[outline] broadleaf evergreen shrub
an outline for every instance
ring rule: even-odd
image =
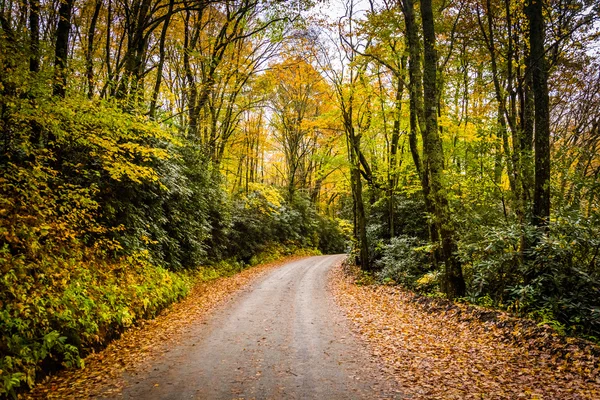
[[[494,228],[481,228],[477,234],[470,237],[468,243],[462,243],[461,256],[468,270],[470,294],[473,301],[483,297],[491,298],[494,306],[511,310],[520,314],[533,317],[543,322],[551,324],[566,333],[586,335],[592,337],[600,336],[600,235],[600,222],[597,215],[585,219],[578,212],[565,213],[559,218],[552,220],[546,232],[535,227],[510,224]],[[521,235],[527,243],[534,243],[521,254],[520,249]]]
[[[429,247],[425,242],[417,238],[404,235],[391,238],[390,242],[384,245],[381,251],[381,257],[377,260],[376,265],[379,270],[378,275],[381,280],[386,281],[392,281],[412,289],[431,290],[438,283],[436,279],[431,275],[426,275],[433,272],[433,268],[431,262]]]

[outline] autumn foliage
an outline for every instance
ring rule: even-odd
[[[81,356],[102,346],[141,318],[151,317],[187,293],[193,281],[232,274],[252,264],[303,249],[331,253],[348,251],[368,280],[499,309],[551,325],[558,332],[597,340],[600,335],[600,158],[598,23],[600,12],[596,1],[403,0],[360,4],[350,0],[322,15],[311,1],[233,0],[227,1],[122,0],[34,0],[0,3],[0,395],[14,395],[61,366],[81,366]]]
[[[141,319],[152,318],[169,305],[185,296],[194,282],[236,273],[249,266],[302,250],[336,252],[345,250],[345,234],[335,219],[322,215],[304,192],[289,195],[254,178],[241,189],[227,182],[227,162],[218,159],[235,149],[222,134],[240,135],[238,106],[243,103],[230,92],[235,85],[225,81],[212,87],[198,75],[198,100],[196,120],[199,130],[214,126],[220,142],[197,134],[174,113],[161,107],[182,94],[168,78],[154,93],[154,85],[148,85],[146,95],[136,60],[140,55],[132,36],[124,53],[119,53],[118,40],[137,28],[156,33],[155,26],[139,27],[147,20],[128,20],[129,26],[113,26],[115,16],[132,17],[125,10],[131,5],[99,1],[93,4],[30,2],[0,8],[0,20],[0,252],[0,398],[31,388],[38,379],[63,367],[82,367],[84,355],[103,347]],[[170,11],[161,7],[152,16],[168,26],[165,17],[173,18],[173,27],[191,26],[190,17],[226,31],[246,17],[245,29],[261,31],[262,21],[249,22],[258,11],[257,4],[240,2],[239,14],[228,20],[217,5],[201,17],[201,11],[189,5]],[[253,73],[251,56],[253,41],[244,37],[222,37],[228,63],[236,56],[242,68],[250,68],[245,80]],[[170,52],[182,43],[174,29],[165,40]],[[222,116],[212,114],[218,94],[226,98]],[[85,28],[90,42],[74,35],[75,28]],[[194,70],[204,60],[200,57],[184,62]],[[100,33],[109,39],[100,51]],[[40,37],[40,28],[50,28],[49,34]],[[29,15],[24,26],[18,15]],[[186,57],[197,50],[185,50]],[[108,51],[107,60],[98,59]],[[218,51],[211,47],[201,51]]]

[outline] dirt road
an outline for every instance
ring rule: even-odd
[[[127,399],[311,399],[401,398],[394,390],[392,381],[385,377],[362,345],[353,335],[327,289],[327,276],[331,267],[342,261],[344,256],[320,256],[307,258],[287,264],[264,277],[240,293],[235,299],[219,309],[207,320],[194,326],[178,345],[159,359],[153,361],[149,371],[129,374],[122,396]]]

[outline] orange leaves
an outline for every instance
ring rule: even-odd
[[[564,341],[545,330],[502,314],[489,317],[487,312],[451,304],[444,305],[429,299],[422,299],[397,287],[383,286],[358,286],[338,268],[334,273],[333,288],[337,301],[345,310],[354,327],[368,342],[373,354],[381,360],[387,369],[401,384],[405,393],[417,399],[600,399],[600,364],[598,348],[590,344],[575,345],[570,339]]]

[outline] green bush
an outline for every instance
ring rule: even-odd
[[[291,203],[286,202],[278,189],[255,184],[249,193],[238,196],[234,201],[231,213],[232,221],[228,239],[228,256],[236,257],[248,264],[256,254],[263,252],[270,246],[277,243],[294,248],[312,248],[317,249],[324,253],[338,253],[346,251],[347,241],[346,233],[342,230],[340,221],[333,220],[318,214],[309,200],[298,193]]]
[[[431,275],[433,268],[430,261],[431,257],[430,250],[430,246],[426,246],[424,242],[417,238],[404,235],[392,238],[389,244],[382,245],[381,256],[376,262],[376,266],[379,270],[378,275],[379,280],[386,282],[392,282],[400,284],[411,289],[428,290],[432,290],[437,283],[436,275]]]
[[[566,332],[596,337],[600,337],[600,222],[597,215],[585,219],[578,213],[566,213],[552,221],[547,232],[530,226],[507,225],[502,227],[480,229],[479,234],[470,237],[470,241],[461,245],[461,256],[466,267],[471,301],[484,297],[491,298],[494,306],[508,309],[553,325]],[[533,243],[524,252],[520,252],[522,239],[527,243]]]
[[[394,236],[405,235],[422,239],[428,239],[429,235],[424,200],[421,192],[397,191],[394,194]],[[389,197],[387,193],[370,206],[369,213],[369,223],[372,227],[374,237],[385,239],[390,239],[389,202]]]
[[[72,247],[69,254],[46,256],[42,264],[30,264],[22,258],[12,261],[10,268],[0,277],[0,302],[3,306],[0,315],[0,345],[2,356],[0,360],[0,395],[14,393],[17,388],[32,387],[37,375],[60,366],[74,367],[83,365],[81,357],[91,350],[104,345],[140,318],[153,317],[166,306],[184,296],[188,291],[191,283],[188,278],[151,265],[143,254],[129,256],[117,261],[105,261],[92,255],[90,249]],[[6,245],[0,252],[0,257],[4,260],[9,257]]]

